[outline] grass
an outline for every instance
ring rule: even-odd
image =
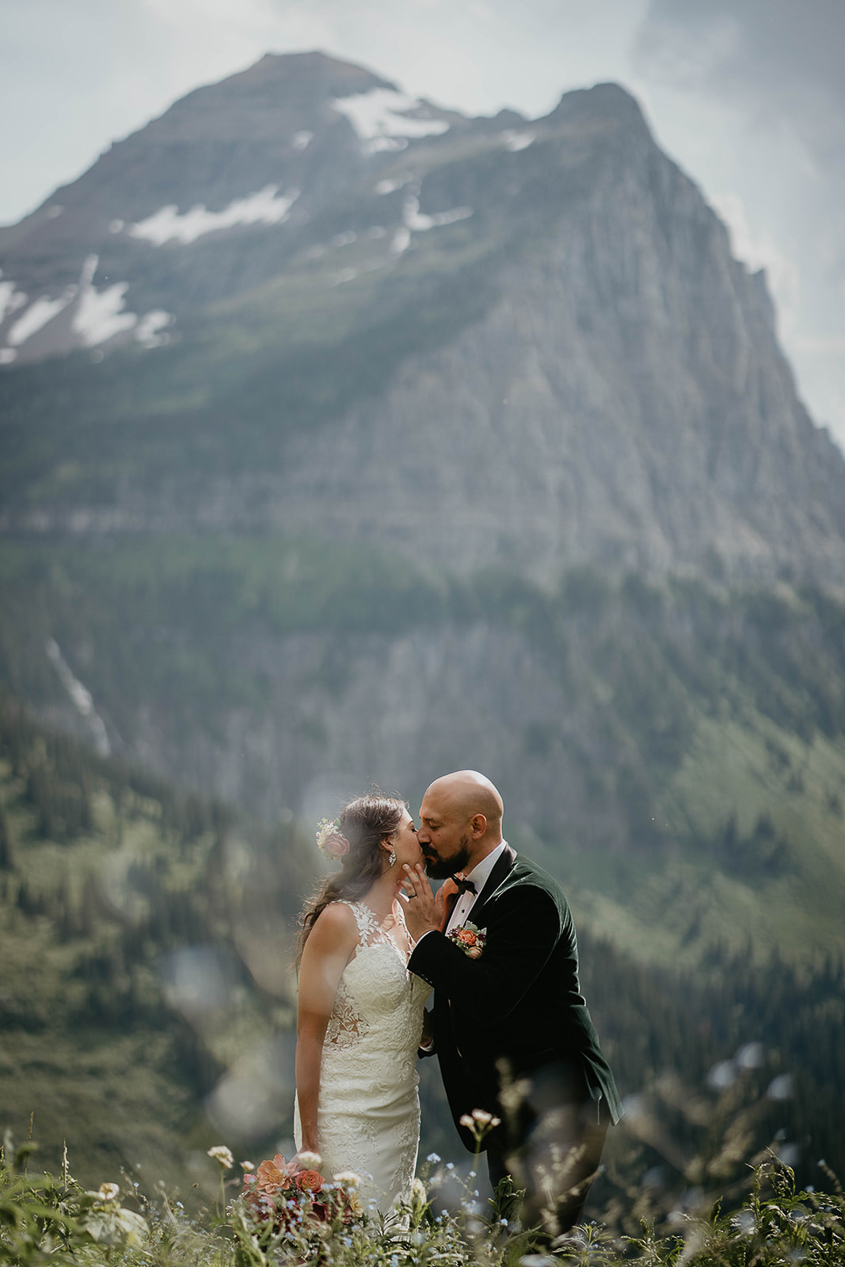
[[[826,1191],[796,1189],[793,1171],[770,1150],[751,1158],[742,1175],[737,1166],[747,1123],[740,1111],[711,1142],[711,1154],[692,1159],[686,1177],[699,1181],[681,1194],[663,1191],[651,1170],[640,1185],[616,1183],[601,1214],[549,1243],[519,1222],[519,1197],[505,1181],[490,1199],[480,1201],[473,1169],[459,1183],[436,1155],[429,1158],[396,1214],[385,1217],[356,1201],[354,1179],[345,1179],[350,1199],[331,1185],[315,1198],[324,1202],[322,1219],[315,1218],[312,1194],[289,1190],[258,1202],[243,1199],[232,1153],[224,1148],[210,1150],[203,1169],[207,1204],[193,1216],[158,1182],[149,1193],[129,1174],[87,1190],[72,1177],[66,1149],[59,1175],[29,1173],[34,1146],[28,1142],[16,1149],[8,1133],[0,1157],[0,1263],[23,1267],[42,1263],[119,1267],[271,1267],[284,1264],[357,1267],[548,1267],[560,1262],[579,1267],[616,1267],[632,1262],[658,1267],[786,1267],[805,1262],[816,1267],[840,1267],[845,1258],[845,1198],[835,1175],[826,1171]]]

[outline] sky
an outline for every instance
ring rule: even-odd
[[[43,201],[55,187],[81,174],[109,144],[142,126],[191,89],[242,69],[266,53],[319,50],[366,65],[410,92],[471,114],[492,114],[506,105],[534,117],[550,111],[564,91],[613,79],[637,96],[660,144],[698,184],[730,228],[735,254],[752,268],[766,267],[778,314],[779,333],[810,412],[845,447],[845,43],[845,0],[0,0],[0,116],[4,121],[0,160],[0,223],[12,223]]]

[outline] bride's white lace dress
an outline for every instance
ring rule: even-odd
[[[342,973],[323,1046],[318,1111],[318,1141],[324,1175],[352,1170],[363,1179],[362,1198],[375,1199],[380,1210],[388,1212],[396,1199],[408,1193],[414,1175],[419,1141],[420,1115],[416,1062],[423,1021],[423,1009],[432,987],[407,971],[405,955],[388,934],[382,930],[374,913],[362,903],[345,902],[355,915],[359,936],[357,951]],[[298,1105],[293,1123],[297,1148],[301,1141]]]

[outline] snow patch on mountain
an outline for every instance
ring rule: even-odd
[[[108,756],[111,749],[107,731],[103,720],[96,710],[91,692],[75,676],[54,639],[50,638],[46,641],[45,650],[48,657],[77,711],[88,723],[92,732],[96,749],[101,756]]]
[[[28,296],[22,291],[18,291],[14,282],[10,280],[0,281],[0,323],[22,306],[27,302]]]
[[[170,336],[163,331],[175,320],[172,315],[158,308],[141,316],[126,309],[126,295],[129,285],[126,281],[117,282],[100,290],[93,284],[99,260],[93,253],[85,259],[78,284],[68,287],[58,296],[43,295],[36,298],[8,329],[0,353],[0,365],[10,365],[19,359],[19,350],[36,334],[47,327],[67,309],[67,316],[57,323],[49,337],[52,352],[66,352],[79,347],[94,348],[119,336],[134,332],[134,338],[146,348],[154,348],[167,342]],[[0,313],[27,305],[27,296],[14,289],[13,281],[0,282]]]
[[[411,196],[404,200],[402,222],[393,235],[390,248],[393,255],[401,255],[409,248],[412,232],[424,232],[436,227],[448,225],[470,217],[474,214],[473,208],[466,206],[461,206],[442,212],[430,214],[421,213],[419,209],[419,197]]]
[[[536,138],[534,133],[530,132],[521,132],[513,130],[509,130],[502,133],[501,138],[505,148],[513,152],[517,152],[526,148],[532,144]]]
[[[198,204],[182,215],[175,204],[168,204],[143,221],[130,225],[126,231],[132,236],[161,246],[170,241],[188,244],[209,233],[241,225],[282,223],[300,194],[297,188],[285,194],[278,194],[279,186],[272,184],[243,198],[236,199],[220,212],[209,211],[203,204]]]
[[[173,315],[163,310],[157,309],[149,312],[140,319],[135,334],[137,341],[147,348],[152,348],[161,346],[169,341],[169,335],[162,332],[174,321]]]
[[[137,314],[123,311],[128,282],[117,282],[99,292],[92,284],[99,257],[92,255],[86,259],[80,282],[78,302],[72,324],[84,347],[93,347],[133,328],[138,322]]]
[[[440,118],[411,117],[408,112],[427,109],[423,102],[392,89],[374,88],[367,92],[344,98],[334,98],[330,104],[348,119],[362,142],[365,152],[371,153],[380,150],[398,150],[406,147],[408,138],[442,135],[449,129],[449,122]]]
[[[432,228],[450,224],[471,217],[473,213],[473,208],[462,206],[442,212],[429,215],[419,212],[419,200],[414,197],[406,199],[403,218],[405,226],[412,231],[425,231]]]
[[[81,294],[77,310],[74,316],[73,327],[80,337],[83,346],[92,347],[134,327],[138,321],[137,314],[123,311],[128,282],[114,284],[99,292],[93,286]]]
[[[72,287],[61,296],[54,298],[43,296],[35,300],[9,330],[6,343],[12,347],[18,347],[43,327],[68,305],[76,295],[76,288]]]
[[[411,180],[413,176],[409,173],[403,176],[395,178],[386,178],[377,182],[375,186],[375,193],[381,196],[389,194],[401,188]]]

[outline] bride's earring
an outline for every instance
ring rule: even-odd
[[[396,860],[396,854],[392,849],[388,857],[388,863],[390,868],[394,867]]]

